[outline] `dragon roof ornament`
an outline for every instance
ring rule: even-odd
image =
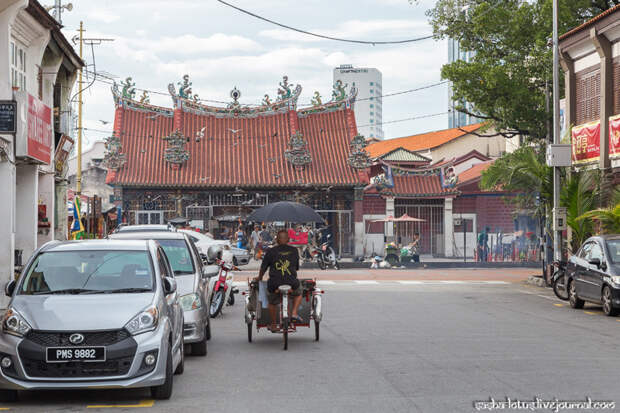
[[[312,107],[304,108],[299,110],[299,116],[303,117],[315,113],[328,112],[348,108],[353,109],[355,100],[357,96],[358,90],[354,83],[350,86],[348,96],[345,89],[349,84],[344,84],[338,79],[333,86],[332,97],[331,101],[322,104],[319,92],[315,92],[314,98],[311,100]]]
[[[147,91],[143,90],[143,93],[139,100],[135,100],[136,89],[131,77],[129,77],[123,82],[121,82],[122,89],[119,89],[118,83],[114,82],[111,87],[111,91],[113,96],[114,102],[116,107],[122,107],[150,113],[156,113],[163,116],[172,117],[174,112],[171,109],[151,104]]]
[[[168,87],[175,108],[181,108],[186,111],[198,114],[207,115],[213,115],[217,117],[255,117],[263,115],[268,115],[279,112],[287,112],[291,110],[296,110],[298,97],[301,93],[302,89],[301,85],[297,85],[289,84],[287,75],[279,84],[276,101],[272,101],[267,93],[264,97],[261,105],[244,105],[239,102],[242,93],[235,87],[230,94],[233,101],[225,107],[219,106],[212,106],[203,104],[191,90],[191,83],[188,75],[183,75],[183,82],[178,82],[179,90],[171,83]]]

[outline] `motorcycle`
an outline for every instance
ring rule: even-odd
[[[316,255],[318,262],[319,266],[322,270],[326,269],[328,265],[336,269],[340,269],[340,265],[337,258],[335,251],[332,246],[332,235],[328,234],[324,243],[321,244]]]
[[[234,295],[238,293],[238,289],[233,287],[233,270],[237,270],[239,269],[230,263],[220,259],[217,263],[220,268],[217,280],[214,276],[211,281],[214,285],[210,288],[212,292],[210,309],[209,309],[211,318],[213,318],[220,314],[225,303],[231,306],[234,305],[235,299]]]
[[[556,269],[555,270],[552,279],[552,287],[555,294],[559,299],[566,301],[569,299],[568,293],[566,288],[566,284],[565,275],[567,262],[563,261],[555,261],[553,264]]]

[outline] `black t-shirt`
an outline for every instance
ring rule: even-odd
[[[267,250],[262,262],[261,269],[263,271],[269,268],[269,273],[268,290],[272,292],[281,285],[288,284],[295,290],[299,285],[297,278],[297,272],[299,268],[299,256],[297,248],[284,244],[286,245],[278,245]]]

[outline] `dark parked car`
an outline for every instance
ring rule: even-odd
[[[567,266],[569,301],[572,308],[583,308],[585,301],[602,305],[605,314],[611,316],[617,315],[620,311],[620,235],[605,235],[588,238],[576,254],[569,259]]]

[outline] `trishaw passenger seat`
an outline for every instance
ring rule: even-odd
[[[289,285],[280,285],[278,288],[281,293],[286,294],[284,293],[289,293],[292,287]]]

